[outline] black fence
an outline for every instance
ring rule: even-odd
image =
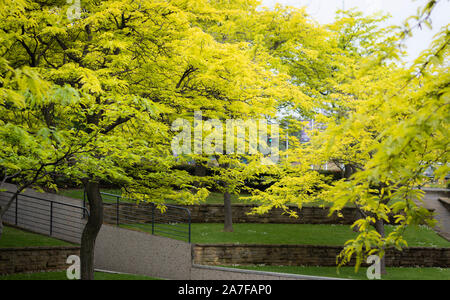
[[[104,222],[108,224],[119,226],[124,228],[135,229],[156,235],[191,242],[191,213],[187,208],[166,204],[158,206],[156,203],[148,202],[139,202],[134,199],[125,198],[119,195],[101,192],[104,209]],[[86,194],[84,194],[84,200],[86,204]]]
[[[80,242],[85,223],[84,218],[89,215],[88,210],[84,207],[62,202],[55,201],[33,196],[22,194],[17,195],[13,192],[7,191],[0,192],[0,205],[5,206],[13,196],[14,198],[13,202],[3,217],[3,222],[38,233],[73,242]]]

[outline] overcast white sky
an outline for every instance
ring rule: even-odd
[[[355,7],[366,13],[370,14],[380,10],[389,14],[393,17],[388,21],[386,25],[401,25],[406,18],[416,13],[418,7],[423,7],[427,0],[332,0],[262,0],[264,6],[272,7],[277,3],[299,7],[306,6],[308,13],[318,21],[323,24],[329,23],[333,21],[335,17],[335,10],[342,9],[345,4],[346,10]],[[450,0],[443,0],[434,11],[432,16],[433,24],[432,31],[425,27],[421,30],[417,30],[412,38],[407,41],[408,52],[409,56],[408,60],[412,60],[418,56],[420,52],[428,48],[433,37],[441,28],[449,23],[450,17]]]

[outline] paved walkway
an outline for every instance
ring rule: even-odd
[[[443,189],[426,189],[426,193],[424,199],[424,206],[428,209],[434,209],[436,215],[435,217],[439,224],[434,228],[437,233],[449,241],[450,241],[450,213],[438,199],[444,197],[448,197],[448,189],[446,196]]]

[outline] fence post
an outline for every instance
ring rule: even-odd
[[[83,192],[83,219],[87,218],[86,217],[85,208],[86,210],[86,190],[84,187]]]
[[[15,225],[18,225],[18,196],[16,193],[15,198],[16,202],[15,207]]]
[[[188,243],[191,243],[191,215],[189,210],[188,212],[188,226],[189,230],[188,228],[189,234],[188,239]]]
[[[52,236],[52,231],[53,215],[53,201],[51,201],[50,204],[50,236]]]
[[[120,225],[119,216],[119,207],[120,199],[118,195],[116,198],[116,222],[118,227]]]
[[[155,217],[155,205],[156,204],[152,203],[152,235],[154,235],[154,231],[155,223],[154,225]]]

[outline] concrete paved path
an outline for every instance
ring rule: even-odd
[[[439,224],[434,228],[437,233],[449,241],[450,241],[450,213],[448,209],[444,207],[444,206],[439,200],[439,198],[449,197],[450,190],[438,189],[424,189],[426,192],[425,196],[423,200],[424,202],[424,206],[428,209],[433,209],[435,212],[435,217]]]

